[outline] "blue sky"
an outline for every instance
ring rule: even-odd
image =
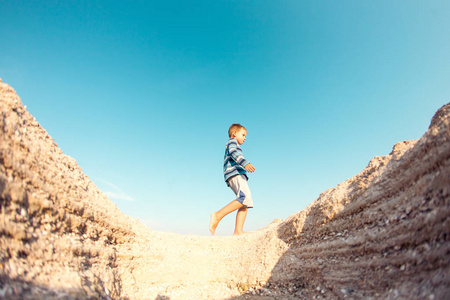
[[[209,214],[233,200],[234,195],[223,181],[222,166],[228,127],[237,121],[248,128],[247,140],[242,147],[245,156],[256,168],[249,181],[255,205],[249,212],[244,229],[250,231],[264,227],[277,218],[285,218],[307,206],[322,192],[359,173],[373,157],[388,154],[396,142],[420,138],[426,130],[435,111],[450,100],[450,1],[112,1],[18,1],[0,1],[0,77],[15,89],[28,109],[56,141],[66,154],[76,159],[85,172],[123,212],[142,221],[157,230],[189,234],[208,235]],[[216,231],[217,235],[231,235],[234,228],[234,213],[223,220]]]

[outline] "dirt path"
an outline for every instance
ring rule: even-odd
[[[135,299],[154,299],[158,297],[164,297],[172,299],[225,299],[237,296],[251,288],[257,289],[265,284],[271,275],[270,268],[274,266],[281,255],[283,248],[269,247],[270,251],[264,251],[265,257],[257,254],[263,252],[259,246],[267,245],[268,237],[273,235],[273,231],[268,228],[241,237],[211,237],[189,236],[156,232],[136,223],[135,230],[141,238],[140,242],[119,251],[118,258],[120,268],[127,271],[121,274],[123,285],[131,288],[123,292]],[[278,239],[272,239],[272,244]]]

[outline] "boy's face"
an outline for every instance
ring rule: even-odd
[[[235,139],[236,139],[239,144],[240,145],[241,145],[245,142],[246,138],[247,132],[245,129],[241,128],[239,131],[234,134]]]

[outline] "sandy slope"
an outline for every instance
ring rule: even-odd
[[[296,299],[300,298],[355,299],[379,298],[396,299],[445,299],[450,293],[450,205],[449,200],[450,176],[450,105],[444,106],[434,117],[428,130],[420,140],[397,143],[390,155],[374,158],[360,174],[321,194],[319,198],[302,211],[248,235],[239,237],[199,237],[156,232],[120,212],[88,178],[71,157],[65,156],[47,133],[26,110],[12,88],[0,81],[0,248],[0,298],[15,299],[87,299],[253,299]]]

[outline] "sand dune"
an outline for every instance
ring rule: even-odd
[[[0,80],[0,209],[0,298],[15,299],[218,299],[310,299],[314,298],[339,299],[446,299],[450,293],[450,105],[443,106],[432,119],[430,127],[419,140],[397,143],[389,155],[373,158],[361,173],[324,192],[305,209],[253,233],[238,237],[200,237],[157,232],[122,213],[90,180],[73,159],[63,154],[49,135],[28,112],[13,89]]]

